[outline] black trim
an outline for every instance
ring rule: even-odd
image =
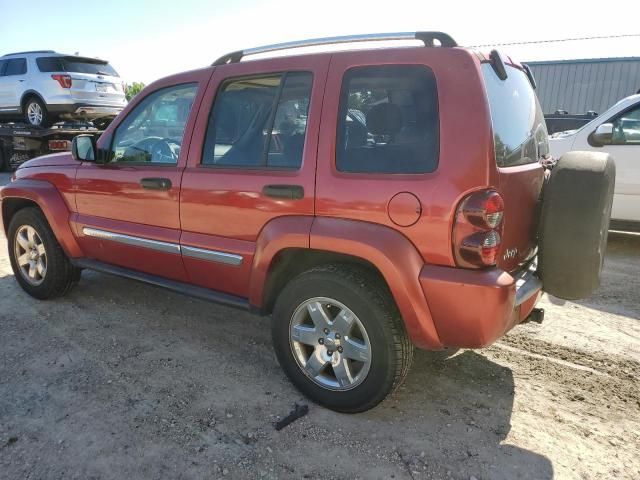
[[[501,55],[500,52],[494,49],[490,53],[490,63],[492,67],[499,79],[503,81],[507,79],[508,76],[504,60]]]
[[[245,298],[185,283],[117,266],[90,259],[81,258],[71,260],[74,266],[131,279],[163,288],[189,296],[216,303],[244,310],[250,310],[249,302]]]
[[[640,232],[640,221],[622,220],[611,219],[610,221],[609,230],[613,230],[629,232],[636,232],[636,233]]]

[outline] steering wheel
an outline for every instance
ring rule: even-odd
[[[144,152],[149,159],[148,161],[155,163],[176,163],[178,156],[180,145],[173,140],[168,138],[156,137],[147,137],[128,147],[139,152]]]

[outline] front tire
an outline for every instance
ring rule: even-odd
[[[15,277],[19,284],[29,295],[42,300],[58,297],[66,294],[80,279],[80,270],[72,265],[62,249],[42,212],[38,208],[30,207],[19,210],[11,220],[7,234],[10,261]]]
[[[391,295],[382,281],[368,270],[352,265],[328,265],[315,268],[301,274],[286,286],[276,301],[272,321],[272,334],[275,351],[280,364],[292,383],[310,399],[330,409],[342,412],[355,413],[373,408],[401,384],[409,369],[413,355],[413,348]]]

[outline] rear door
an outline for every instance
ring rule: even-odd
[[[154,90],[146,91],[125,115],[100,138],[99,147],[108,151],[109,161],[103,164],[84,162],[77,171],[76,184],[76,200],[77,210],[76,227],[83,250],[87,256],[107,263],[182,281],[187,280],[179,249],[180,228],[179,199],[182,172],[186,164],[189,141],[199,103],[211,74],[211,70],[203,70],[159,83]]]
[[[181,197],[182,248],[183,260],[191,282],[209,288],[244,297],[248,295],[249,276],[258,237],[265,226],[274,219],[286,216],[314,216],[315,173],[319,126],[324,84],[330,57],[326,55],[245,62],[216,67],[198,116],[182,184]]]
[[[491,115],[494,139],[495,159],[497,167],[495,183],[504,201],[504,226],[502,242],[497,264],[501,268],[507,271],[512,271],[535,254],[538,205],[544,174],[540,161],[549,152],[548,137],[543,114],[534,91],[525,73],[520,69],[506,64],[507,76],[506,80],[500,80],[490,63],[483,63],[481,67],[487,92]]]

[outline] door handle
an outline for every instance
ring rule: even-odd
[[[157,190],[168,190],[172,187],[172,183],[170,179],[166,178],[144,178],[140,180],[140,184],[144,189]]]
[[[262,191],[265,196],[276,198],[285,199],[302,199],[304,196],[304,187],[297,185],[285,185],[276,184],[272,185],[268,185],[264,186]]]

